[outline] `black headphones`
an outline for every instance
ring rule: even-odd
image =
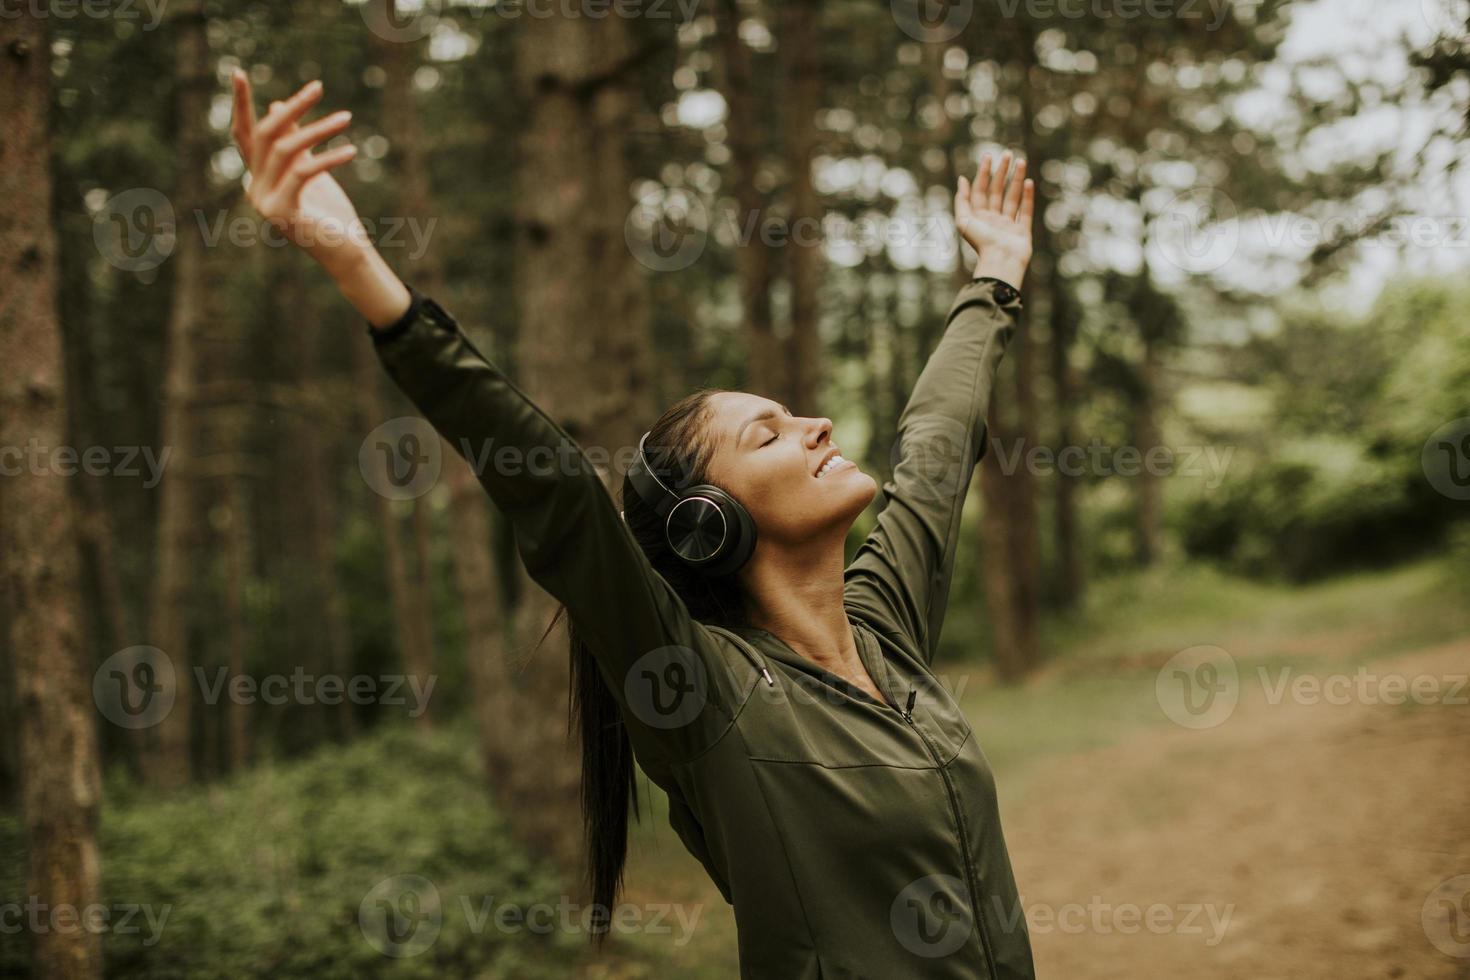
[[[660,479],[649,465],[644,446],[650,432],[640,438],[637,456],[628,472],[629,481],[640,498],[651,506],[664,521],[664,535],[669,548],[683,563],[705,574],[718,575],[733,573],[745,564],[753,552],[756,541],[756,526],[746,509],[729,494],[715,486],[704,484],[680,491],[672,490]]]

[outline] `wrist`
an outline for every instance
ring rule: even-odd
[[[375,328],[384,328],[396,322],[410,306],[410,295],[407,288],[374,247],[358,253],[334,256],[333,264],[327,268],[345,299]]]
[[[972,278],[996,278],[1008,283],[1018,290],[1022,288],[1024,277],[1030,256],[1002,252],[993,248],[987,248],[982,251],[973,271]]]

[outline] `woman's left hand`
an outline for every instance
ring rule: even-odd
[[[959,177],[955,200],[955,221],[958,230],[979,255],[974,277],[991,276],[1002,279],[1019,289],[1032,253],[1032,223],[1034,211],[1034,182],[1025,177],[1027,161],[1018,159],[1012,172],[1012,152],[1006,151],[1000,158],[998,171],[992,174],[990,153],[983,155],[973,184],[963,176]]]

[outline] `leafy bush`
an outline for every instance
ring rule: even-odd
[[[105,973],[114,978],[402,977],[566,975],[588,943],[581,930],[500,929],[482,913],[509,903],[558,905],[561,882],[513,841],[483,788],[471,737],[446,730],[426,735],[398,728],[285,765],[264,765],[238,780],[156,800],[138,791],[109,792],[102,823],[103,899],[108,906],[146,905],[159,929],[140,913],[130,923],[137,931],[110,930],[104,934]],[[378,882],[402,873],[423,876],[437,888],[442,924],[433,945],[411,957],[387,957],[367,939],[358,910]],[[23,902],[24,863],[19,820],[3,815],[0,825],[0,903]],[[25,935],[0,933],[0,976],[26,976],[28,950]]]

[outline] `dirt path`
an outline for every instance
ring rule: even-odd
[[[1368,665],[1370,675],[1436,678],[1439,694],[1423,705],[1303,703],[1288,696],[1272,705],[1250,669],[1239,706],[1224,724],[1200,732],[1174,727],[1141,733],[1116,746],[1043,762],[1015,799],[1003,800],[1008,842],[1028,913],[1039,976],[1046,980],[1250,978],[1254,980],[1392,978],[1431,980],[1470,978],[1470,877],[1430,899],[1438,885],[1470,870],[1470,684],[1453,690],[1453,679],[1470,673],[1470,642],[1463,640]],[[1453,945],[1454,956],[1434,947],[1430,933]]]

